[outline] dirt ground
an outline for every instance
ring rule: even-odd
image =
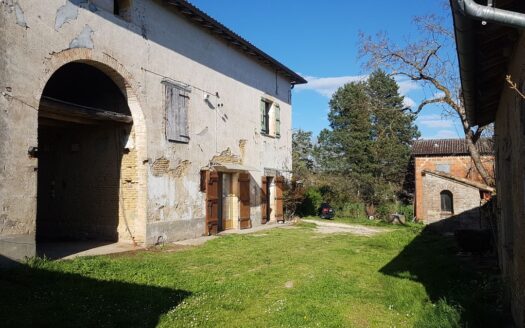
[[[390,231],[390,229],[371,227],[364,226],[360,225],[354,225],[339,223],[330,222],[326,222],[311,220],[303,220],[303,222],[313,223],[317,225],[316,232],[325,234],[342,233],[348,233],[357,235],[370,236]]]

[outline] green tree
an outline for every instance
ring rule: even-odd
[[[353,82],[345,85],[336,91],[329,102],[330,110],[328,117],[331,129],[325,129],[320,132],[316,149],[316,154],[322,171],[347,175],[357,175],[367,172],[367,167],[370,144],[372,140],[372,129],[369,109],[370,105],[369,98],[367,94],[367,86],[365,82]]]
[[[293,171],[293,175],[297,177],[303,178],[309,175],[312,170],[314,165],[313,156],[312,132],[299,129],[300,130],[294,130],[292,136],[292,151]]]
[[[348,83],[336,91],[330,101],[330,111],[329,115],[330,129],[326,129],[321,132],[315,154],[319,162],[325,171],[343,176],[352,181],[356,186],[358,195],[366,204],[373,205],[393,200],[400,190],[410,156],[410,142],[415,138],[419,137],[419,133],[414,123],[415,116],[404,111],[403,98],[399,93],[399,88],[395,80],[382,71],[378,70],[371,74],[367,81]]]
[[[376,177],[380,177],[387,182],[396,184],[404,178],[408,162],[410,158],[410,145],[413,139],[420,136],[418,129],[414,124],[415,116],[411,113],[404,113],[403,97],[399,95],[399,88],[395,80],[390,77],[384,71],[378,70],[371,74],[368,80],[368,94],[370,99],[373,124],[373,135],[374,141],[371,146],[371,152],[373,160],[373,167],[372,174]]]
[[[455,39],[450,17],[435,15],[427,15],[414,18],[415,27],[418,31],[416,40],[408,38],[402,43],[393,42],[386,33],[379,33],[374,37],[369,35],[361,34],[360,56],[367,61],[366,67],[370,69],[381,68],[397,76],[407,78],[427,89],[432,96],[422,101],[415,110],[405,109],[417,115],[426,107],[433,104],[442,104],[443,114],[455,116],[460,120],[469,152],[473,162],[486,184],[495,185],[494,177],[484,167],[480,152],[476,146],[481,137],[489,133],[487,126],[472,126],[468,120],[463,101],[456,55],[450,53],[455,51]],[[444,6],[448,7],[448,1],[444,1]]]

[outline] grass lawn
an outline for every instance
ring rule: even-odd
[[[365,327],[499,327],[504,316],[499,305],[499,286],[497,278],[491,273],[474,273],[473,261],[455,256],[457,252],[452,240],[422,232],[418,227],[400,228],[371,237],[342,234],[317,234],[313,224],[301,223],[290,229],[274,229],[247,235],[230,235],[212,240],[200,247],[180,249],[170,247],[121,255],[81,258],[69,261],[52,261],[32,260],[19,268],[0,271],[0,326],[79,327]]]

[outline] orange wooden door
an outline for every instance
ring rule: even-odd
[[[265,225],[268,221],[268,181],[267,177],[263,176],[262,178],[261,197],[261,223]]]
[[[240,229],[251,228],[250,207],[250,175],[246,173],[240,173],[239,176],[239,199],[240,203],[239,210],[239,219]]]
[[[284,178],[281,176],[277,176],[275,179],[275,188],[276,192],[275,199],[276,200],[275,204],[275,216],[277,221],[283,221],[284,223],[283,201],[283,192]]]
[[[213,172],[209,172],[206,191],[207,200],[206,215],[206,233],[209,235],[218,233],[219,210],[220,206],[219,201],[220,200],[219,195],[220,190],[219,189],[219,173],[211,171]]]

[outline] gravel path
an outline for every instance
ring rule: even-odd
[[[328,234],[339,233],[347,233],[366,236],[371,236],[380,233],[388,232],[392,230],[387,228],[371,227],[360,225],[349,224],[330,222],[302,219],[303,222],[313,223],[317,225],[316,231],[320,233]]]

